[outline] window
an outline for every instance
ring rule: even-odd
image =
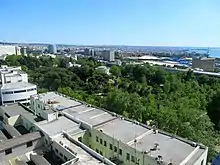
[[[100,144],[103,144],[103,141],[100,137]]]
[[[134,162],[135,160],[135,158],[132,154],[131,161]]]
[[[102,151],[100,151],[100,155],[103,155]]]
[[[60,156],[63,157],[63,154],[61,153],[60,152]]]
[[[126,160],[128,160],[129,162],[130,158],[130,154],[128,152],[126,155]]]
[[[89,137],[92,137],[91,132],[89,132]]]
[[[15,100],[15,102],[18,102],[27,101],[27,99],[22,99],[18,100]]]
[[[109,144],[110,151],[111,150],[113,150],[113,148],[112,144]]]
[[[99,150],[97,149],[96,148],[96,152],[99,153]]]
[[[99,142],[99,139],[96,135],[96,142]]]
[[[117,148],[118,147],[114,146],[114,152],[117,152]]]
[[[107,142],[105,140],[104,142],[104,146],[106,147],[107,146]]]
[[[119,154],[122,155],[122,149],[119,149]]]
[[[17,91],[14,91],[14,93],[19,93],[26,92],[26,90],[21,90]]]
[[[64,158],[67,162],[68,161],[66,156],[64,156]]]
[[[12,101],[4,101],[2,102],[6,104],[9,103],[14,103],[13,99]]]
[[[38,104],[38,108],[40,108],[40,104]]]
[[[12,153],[12,149],[11,148],[6,150],[5,151],[5,155],[11,154]]]
[[[6,91],[8,92],[3,92],[3,94],[13,94],[13,91]]]
[[[56,149],[55,150],[58,154],[58,149]]]
[[[32,146],[33,145],[32,141],[28,142],[27,142],[26,146],[27,144],[27,148]]]
[[[202,160],[201,163],[201,165],[204,165],[204,160]]]

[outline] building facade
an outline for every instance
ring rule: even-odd
[[[56,54],[57,53],[57,49],[56,45],[49,45],[48,48],[48,52],[52,54]]]
[[[215,58],[208,58],[204,57],[202,58],[193,58],[192,63],[192,68],[195,69],[202,69],[204,71],[210,71],[212,72],[214,70],[215,66]]]
[[[12,67],[4,66],[2,65],[0,69],[1,78],[0,81],[1,86],[0,90],[0,94],[1,102],[2,105],[9,104],[17,102],[28,103],[30,100],[30,96],[35,94],[37,93],[37,89],[36,85],[29,83],[28,82],[28,77],[27,73],[23,72],[21,69],[21,67]]]
[[[111,50],[103,50],[102,53],[103,60],[111,62],[115,61],[115,52]]]
[[[7,45],[0,45],[0,55],[20,55],[20,48],[15,46]]]
[[[20,52],[22,53],[20,54],[26,56],[27,54],[27,48],[26,47],[22,47]]]

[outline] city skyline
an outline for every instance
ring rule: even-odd
[[[39,0],[30,2],[26,0],[22,0],[18,2],[10,0],[6,1],[2,0],[0,8],[0,17],[5,26],[1,26],[0,37],[0,41],[6,42],[39,43],[48,43],[78,45],[121,45],[144,46],[177,46],[210,47],[220,47],[220,34],[217,29],[220,29],[220,22],[217,20],[220,13],[217,8],[220,4],[217,0],[197,0],[193,2],[189,0],[178,2],[171,0],[164,2],[160,0],[156,2],[149,2],[142,0],[133,1],[129,0],[115,1],[117,0],[107,1],[96,0],[92,1],[87,0],[77,1],[61,1],[55,0],[52,2]]]

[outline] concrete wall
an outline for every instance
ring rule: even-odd
[[[22,120],[20,115],[16,115],[18,116],[15,116],[8,118],[6,123],[12,126],[16,126],[22,124]]]
[[[43,156],[35,154],[36,155],[31,154],[30,157],[31,160],[37,165],[51,165]]]
[[[75,158],[76,158],[75,155],[65,148],[65,146],[60,144],[59,142],[55,141],[53,141],[52,145],[52,149],[57,157],[58,157],[64,162],[66,162],[71,160]],[[67,145],[66,147],[68,147]]]
[[[7,161],[20,155],[22,155],[28,152],[32,151],[42,145],[41,140],[35,140],[37,141],[32,141],[33,145],[31,147],[27,147],[27,145],[26,144],[16,147],[12,148],[12,153],[7,155],[5,155],[5,151],[0,152],[0,163],[5,162],[3,161]]]
[[[208,147],[207,149],[206,147],[206,151],[199,157],[199,160],[198,158],[194,164],[195,165],[206,165],[207,163]]]

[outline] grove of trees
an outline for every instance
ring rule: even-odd
[[[108,75],[94,68],[102,64],[90,58],[86,59],[80,59],[76,61],[82,67],[76,67],[66,68],[66,62],[73,62],[72,58],[58,58],[42,57],[38,58],[27,56],[8,56],[2,64],[13,65],[21,65],[24,70],[28,72],[29,76],[29,81],[38,84],[39,92],[52,91],[58,91],[69,96],[85,101],[89,103],[106,109],[136,120],[153,125],[163,130],[203,144],[209,147],[209,158],[211,159],[218,151],[220,139],[220,79],[218,78],[201,75],[195,75],[190,71],[186,73],[170,73],[166,71],[161,67],[157,66],[143,65],[132,65],[112,66],[110,69],[111,75]]]

